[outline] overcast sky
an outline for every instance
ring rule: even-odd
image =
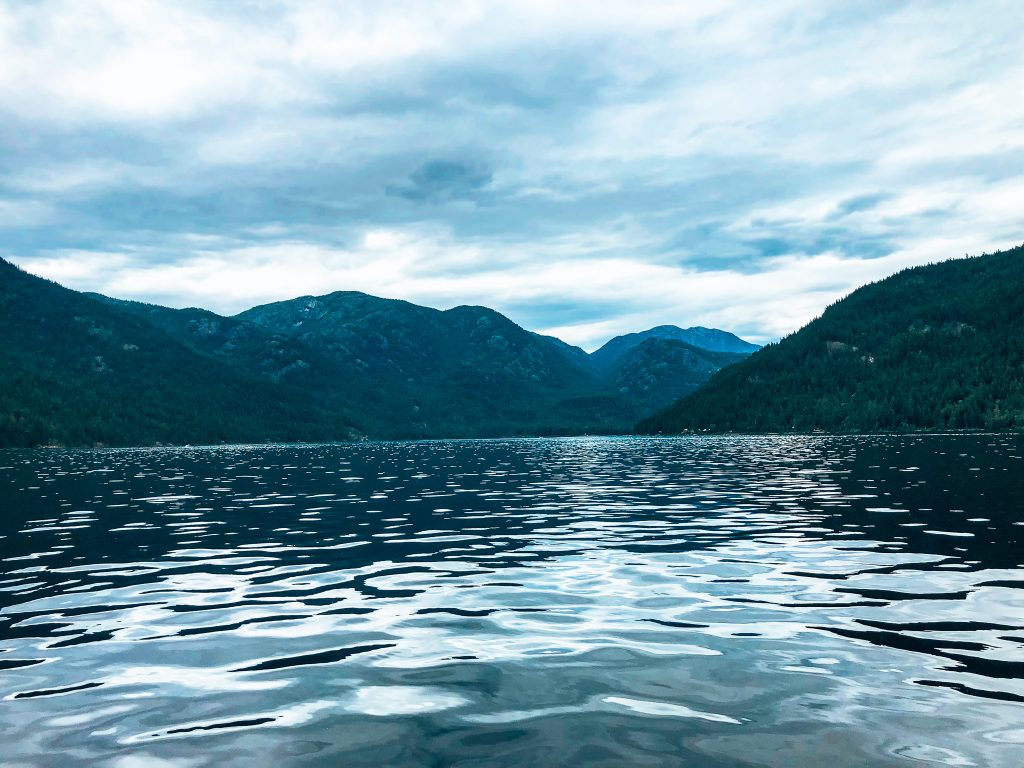
[[[349,288],[443,308],[466,303],[493,306],[524,326],[591,348],[611,336],[664,323],[721,327],[760,343],[790,333],[854,287],[911,265],[1011,246],[1024,238],[1024,2],[788,2],[562,2],[551,0],[484,2],[197,2],[189,0],[0,0],[0,255],[73,288],[177,306],[202,306],[225,314],[277,299]]]

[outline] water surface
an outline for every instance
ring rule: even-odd
[[[973,766],[1020,768],[1024,753],[1024,438],[985,435],[908,437],[609,438],[127,450],[0,452],[0,730],[5,760],[17,765],[287,766]]]

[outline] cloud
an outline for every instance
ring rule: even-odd
[[[469,302],[492,306],[526,327],[593,349],[616,333],[678,322],[731,329],[760,344],[777,338],[814,318],[826,306],[861,285],[911,265],[945,257],[951,241],[940,237],[913,251],[898,251],[883,257],[849,257],[836,253],[775,256],[754,273],[726,266],[686,268],[617,255],[620,249],[605,247],[618,238],[614,231],[601,238],[533,240],[528,255],[516,244],[496,245],[493,241],[465,242],[437,229],[377,229],[345,247],[331,247],[297,240],[255,245],[188,235],[170,254],[150,251],[123,252],[67,251],[30,261],[32,271],[87,290],[181,307],[196,305],[231,314],[260,303],[337,290],[358,290],[444,309]],[[966,239],[952,242],[954,248],[966,248]]]
[[[387,187],[388,193],[416,202],[438,202],[448,200],[473,198],[492,181],[493,175],[489,170],[461,161],[435,159],[422,164],[411,173],[406,183]]]
[[[850,215],[864,211],[869,211],[875,208],[891,197],[887,193],[881,192],[857,195],[838,202],[834,211],[828,218],[833,220],[843,218]]]
[[[292,295],[347,287],[445,306],[460,303],[491,304],[527,326],[592,346],[608,336],[660,323],[716,324],[763,342],[793,330],[844,292],[902,266],[1009,246],[1023,239],[1021,162],[1024,157],[1024,53],[1016,36],[1024,11],[1013,4],[782,2],[754,5],[731,0],[697,4],[657,0],[629,6],[580,2],[333,3],[322,0],[235,5],[196,0],[99,1],[0,2],[0,255],[73,286],[124,296],[229,311]]]

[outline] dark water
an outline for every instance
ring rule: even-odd
[[[0,762],[19,765],[215,766],[972,766],[1020,768],[1024,751],[1024,438],[1001,436],[900,438],[579,439],[156,450],[0,452]]]

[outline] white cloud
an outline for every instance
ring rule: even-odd
[[[227,246],[170,262],[151,263],[146,254],[74,252],[25,263],[35,273],[81,289],[177,306],[203,306],[229,315],[259,303],[342,290],[357,290],[442,308],[465,304],[486,304],[524,323],[517,308],[566,300],[619,308],[610,319],[533,328],[591,350],[612,336],[661,324],[698,325],[736,329],[753,341],[762,343],[786,334],[814,318],[827,305],[861,285],[915,264],[949,257],[950,239],[923,240],[916,249],[877,259],[846,258],[832,253],[777,257],[756,273],[747,274],[728,269],[699,271],[604,255],[558,257],[567,244],[563,241],[533,243],[538,258],[524,260],[513,246],[501,254],[425,232],[380,229],[369,231],[354,249],[330,248],[314,243],[286,242],[257,246]],[[965,247],[966,239],[954,243],[954,247]]]
[[[690,3],[662,0],[633,4],[535,0],[379,3],[315,0],[237,5],[190,0],[0,2],[0,119],[13,127],[0,131],[0,225],[14,244],[5,253],[30,269],[78,287],[135,298],[228,311],[295,295],[350,288],[437,305],[488,304],[535,328],[590,346],[617,333],[661,323],[719,325],[762,342],[793,330],[844,292],[903,266],[1011,245],[1024,237],[1024,183],[1011,166],[1024,155],[1024,52],[1017,38],[1024,7],[1000,2],[855,5],[840,2]],[[393,193],[425,162],[438,158],[483,169],[472,194],[417,199]],[[858,196],[879,201],[836,217],[844,202]]]
[[[38,226],[46,224],[56,219],[56,213],[52,206],[45,202],[40,201],[13,199],[0,199],[0,230],[9,229],[17,229],[29,226]]]

